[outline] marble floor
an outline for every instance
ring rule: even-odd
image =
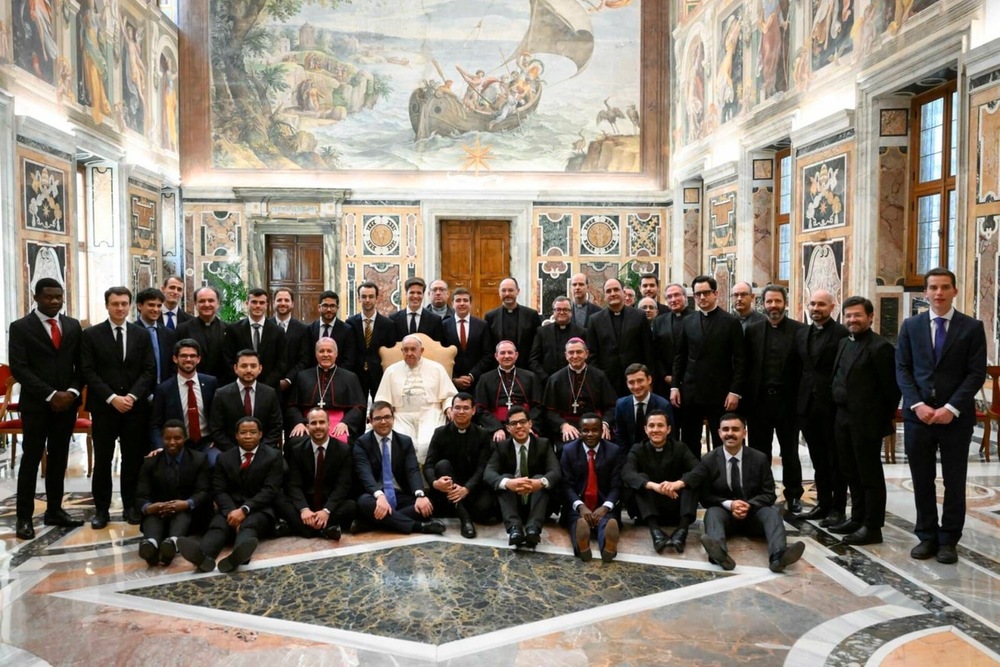
[[[501,526],[481,526],[477,540],[462,540],[452,519],[444,537],[400,536],[374,532],[344,536],[340,543],[292,538],[264,541],[250,564],[233,575],[197,574],[179,556],[170,567],[150,567],[137,556],[138,528],[114,521],[104,530],[41,527],[43,483],[39,481],[35,540],[24,542],[14,539],[14,480],[9,449],[0,451],[0,665],[380,665],[789,665],[1000,665],[1000,461],[985,462],[975,451],[970,456],[968,519],[957,566],[909,559],[914,512],[908,470],[900,450],[896,464],[886,464],[889,514],[882,545],[849,548],[811,522],[788,520],[789,538],[806,542],[804,559],[783,574],[770,573],[763,542],[737,538],[729,545],[739,567],[727,573],[709,564],[699,543],[702,522],[694,524],[685,554],[656,555],[645,529],[625,524],[616,563],[574,560],[566,531],[548,524],[537,552],[512,552]],[[74,445],[64,504],[73,515],[87,519],[93,513],[83,447]],[[805,447],[800,448],[807,479],[812,473]],[[780,459],[775,459],[775,477],[781,479]]]

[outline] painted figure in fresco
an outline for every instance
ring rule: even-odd
[[[55,17],[50,0],[15,0],[12,7],[13,14],[14,52],[16,64],[20,67],[53,84],[55,60],[58,54],[54,23]]]
[[[142,43],[144,30],[131,22],[123,19],[122,29],[125,40],[125,48],[123,52],[123,63],[122,72],[125,100],[125,119],[128,126],[136,132],[144,133],[148,105],[145,96],[145,90],[147,74],[143,57]]]
[[[111,106],[107,97],[108,63],[105,56],[106,38],[100,23],[100,12],[95,6],[95,0],[81,0],[81,7],[77,19],[78,56],[77,99],[82,106],[90,106],[92,119],[95,124],[101,124],[105,115],[111,114]]]
[[[738,102],[740,81],[734,81],[734,59],[737,55],[737,50],[740,44],[741,26],[738,13],[734,13],[728,20],[728,25],[724,27],[723,55],[719,65],[718,100],[720,106],[725,107]]]
[[[850,30],[852,24],[853,4],[852,0],[814,0],[814,12],[811,33],[814,55],[826,52],[832,42],[836,43],[842,36],[845,29]]]
[[[705,82],[704,57],[704,43],[699,39],[692,48],[688,70],[690,74],[687,82],[686,107],[688,140],[696,140],[701,137],[705,106],[704,86]]]
[[[480,91],[480,89],[486,77],[484,70],[478,69],[475,74],[471,74],[460,67],[456,65],[456,69],[467,83],[467,88],[463,98],[463,104],[470,109],[481,109],[488,105],[488,101]]]
[[[758,49],[757,74],[762,98],[766,99],[776,93],[787,90],[788,68],[788,31],[789,27],[788,10],[788,0],[763,0],[760,9],[760,16],[758,22],[760,30],[760,41]]]
[[[162,109],[161,130],[161,145],[168,150],[176,151],[178,147],[178,101],[176,84],[177,80],[177,74],[172,60],[164,53],[161,57],[161,105]]]

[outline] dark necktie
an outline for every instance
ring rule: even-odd
[[[413,334],[417,333],[417,315],[415,312],[411,312],[410,315],[409,333]]]
[[[253,416],[253,411],[251,399],[251,387],[244,387],[244,410],[246,416]]]
[[[598,503],[598,485],[595,461],[596,453],[594,449],[588,449],[588,475],[583,500],[588,509],[595,511]]]
[[[465,318],[459,320],[460,330],[459,328],[460,338],[460,342],[461,350],[464,351],[466,350],[467,342],[466,330],[465,325]]]
[[[196,395],[194,389],[194,380],[186,380],[187,390],[187,407],[186,414],[189,438],[192,442],[197,443],[201,441],[200,421]]]
[[[253,457],[253,452],[245,452],[243,456],[244,458],[242,464],[241,462],[240,470],[243,471],[245,470],[251,465]]]
[[[330,325],[323,325],[323,332],[322,337],[325,338],[330,338],[331,336],[331,329]]]
[[[172,311],[167,311],[166,314],[167,320],[166,327],[171,330],[175,330],[175,326],[174,315]]]
[[[61,332],[58,326],[57,320],[53,318],[47,320],[47,321],[51,328],[51,339],[54,347],[57,351],[60,347],[61,343]]]
[[[936,327],[934,345],[934,350],[935,362],[940,361],[946,341],[947,334],[946,325],[947,320],[943,317],[936,317],[934,320]]]
[[[158,337],[155,325],[148,327],[152,343],[156,368],[156,381],[159,382],[161,378],[161,367],[160,350],[158,342]]]
[[[519,457],[520,477],[528,477],[529,473],[527,455],[527,451],[528,449],[527,444],[519,446]],[[521,502],[526,505],[529,501],[529,494],[521,494]]]
[[[169,488],[172,490],[176,489],[178,482],[178,470],[179,466],[177,460],[173,457],[167,455],[167,475]]]
[[[122,327],[118,326],[116,329],[116,338],[115,336],[117,350],[118,348],[119,359],[124,360],[125,356],[125,351],[123,335]]]
[[[260,334],[261,326],[259,323],[255,323],[252,325],[253,329],[253,347],[254,351],[259,351],[260,339]]]
[[[389,437],[382,437],[382,470],[383,492],[391,508],[395,509],[397,504],[391,464]]]
[[[324,499],[323,487],[325,468],[325,446],[318,447],[315,463],[315,475],[313,491],[313,502],[316,512],[324,506]]]
[[[739,461],[735,456],[730,459],[731,463],[731,473],[730,471],[731,488],[734,498],[742,500],[744,497],[739,465]]]
[[[643,402],[639,402],[636,408],[635,419],[637,430],[637,435],[641,432],[644,427],[646,422],[645,409],[645,405]]]

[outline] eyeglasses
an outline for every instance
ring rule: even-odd
[[[693,295],[697,298],[704,298],[711,294],[715,292],[715,290],[703,290],[699,291],[695,291]]]
[[[379,422],[387,422],[393,420],[393,415],[389,415],[379,416],[372,416],[370,420],[374,423]]]
[[[562,307],[558,307],[560,308],[555,308],[554,307],[553,312],[570,312],[571,310],[570,308]]]
[[[507,422],[507,426],[514,426],[514,427],[523,425],[527,424],[530,420],[526,419],[521,419],[517,420],[511,420]]]

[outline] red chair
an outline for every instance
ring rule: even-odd
[[[5,387],[7,381],[12,375],[12,373],[9,365],[5,364],[0,364],[0,387]],[[8,409],[9,413],[18,413],[18,403],[15,401],[11,401],[8,405],[6,395],[3,400]],[[0,449],[7,447],[7,436],[3,434],[0,438]]]
[[[16,457],[17,437],[23,434],[23,421],[19,418],[13,418],[11,412],[13,412],[12,406],[16,405],[12,399],[14,392],[14,388],[17,383],[16,379],[9,374],[9,367],[7,367],[7,376],[4,383],[5,387],[5,391],[3,401],[0,405],[0,435],[5,439],[11,435],[11,468],[14,469],[16,462]]]

